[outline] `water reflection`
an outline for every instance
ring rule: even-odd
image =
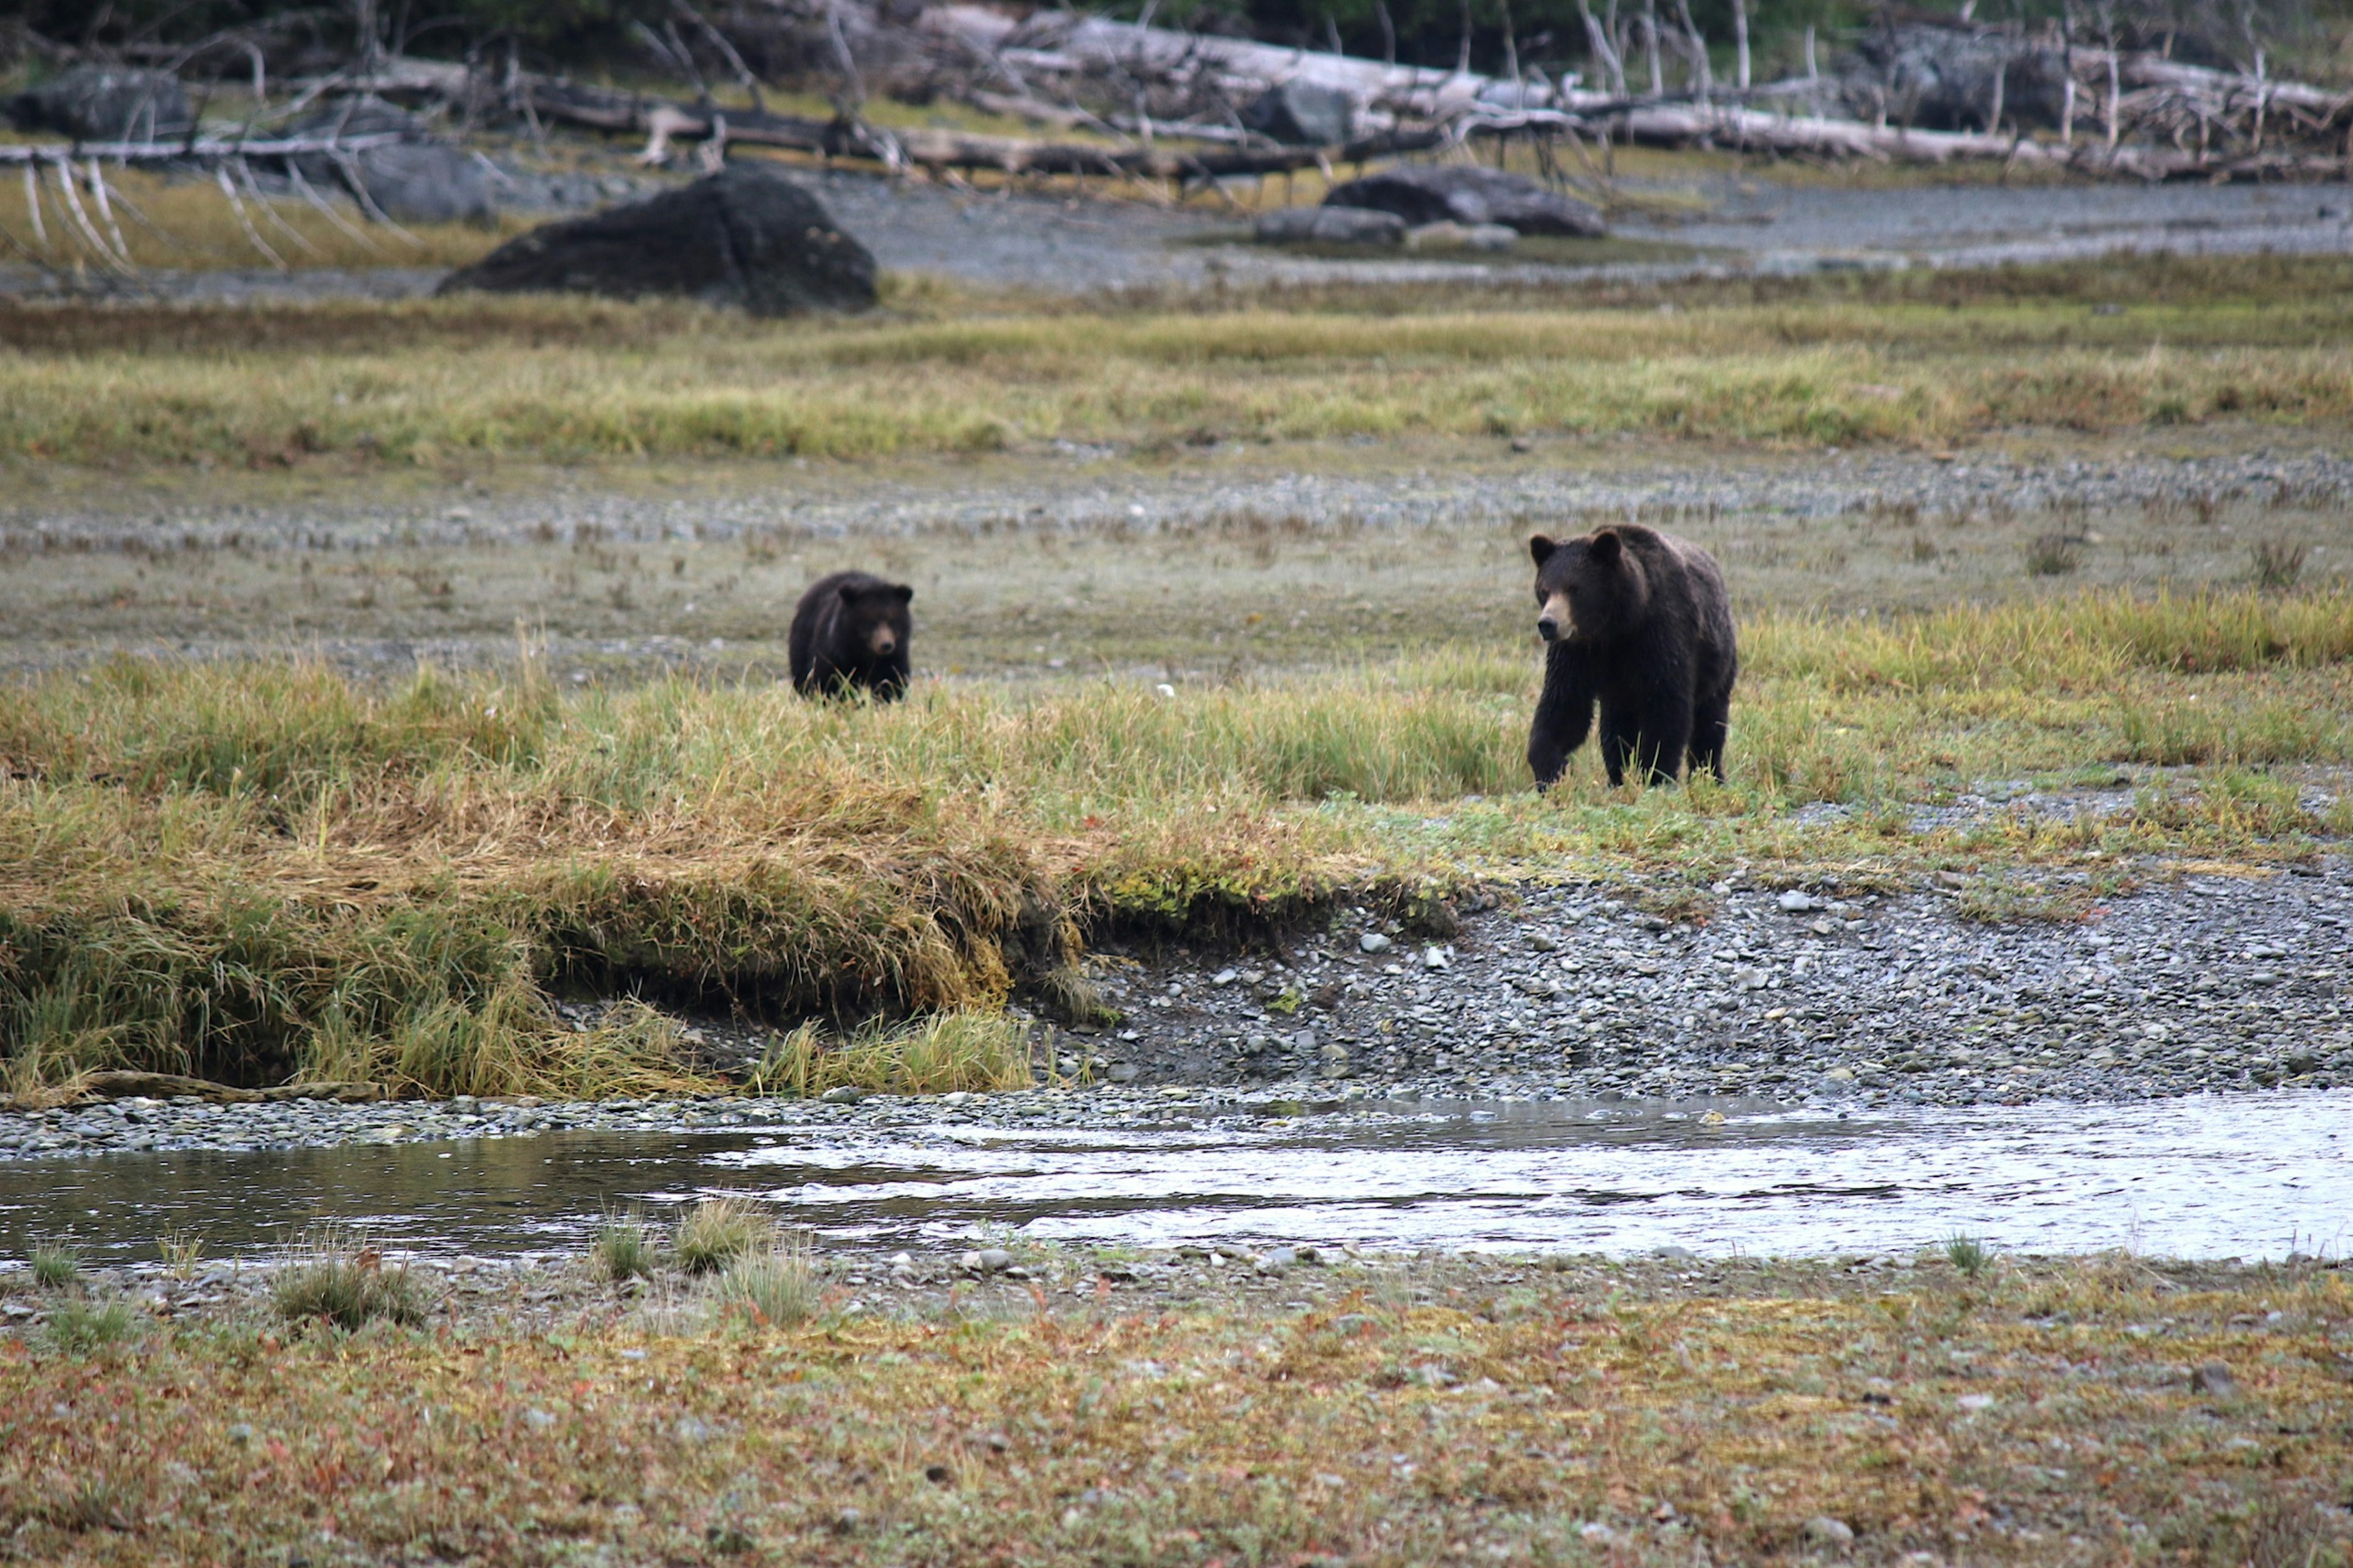
[[[1788,1255],[1912,1248],[1964,1231],[2005,1249],[2077,1252],[2116,1247],[2198,1258],[2342,1252],[2353,1225],[2353,1175],[2344,1147],[2353,1093],[2331,1091],[2117,1106],[1924,1110],[1842,1120],[1822,1112],[1741,1114],[1716,1127],[1687,1115],[1576,1106],[1435,1107],[1378,1124],[1332,1118],[1233,1128],[1050,1130],[940,1124],[868,1131],[747,1127],[719,1133],[573,1132],[526,1139],[251,1153],[147,1153],[0,1163],[0,1252],[20,1256],[33,1238],[70,1237],[94,1258],[153,1257],[156,1236],[190,1232],[216,1257],[262,1250],[321,1221],[363,1226],[381,1243],[434,1252],[541,1252],[580,1245],[605,1214],[727,1191],[755,1196],[821,1233],[882,1245],[946,1245],[987,1229],[1068,1240],[1141,1243],[1254,1237],[1361,1244],[1634,1252],[1670,1243],[1704,1253]]]

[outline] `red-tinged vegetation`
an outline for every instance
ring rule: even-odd
[[[2353,1289],[2316,1268],[2178,1283],[2144,1265],[2111,1260],[1963,1276],[1926,1268],[1880,1296],[1813,1270],[1752,1267],[1724,1287],[1469,1267],[1417,1293],[1388,1273],[1298,1314],[1130,1311],[1106,1284],[1011,1319],[878,1321],[833,1316],[793,1331],[659,1334],[608,1324],[546,1333],[312,1332],[283,1344],[229,1325],[154,1331],[132,1346],[71,1355],[9,1342],[0,1352],[0,1539],[15,1561],[79,1563],[468,1561],[480,1563],[1092,1563],[1799,1561],[1842,1523],[1862,1561],[2341,1563]]]

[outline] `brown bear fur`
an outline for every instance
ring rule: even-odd
[[[902,697],[910,679],[911,603],[913,589],[859,570],[830,574],[810,585],[799,602],[789,628],[788,651],[793,683],[801,693],[818,697],[848,695],[861,688],[881,702]]]
[[[1737,655],[1727,587],[1716,561],[1698,545],[1645,527],[1629,523],[1560,542],[1537,534],[1528,543],[1536,569],[1537,629],[1548,645],[1545,681],[1531,730],[1527,756],[1539,789],[1555,783],[1588,733],[1599,703],[1603,762],[1611,785],[1620,785],[1630,758],[1647,783],[1666,783],[1680,775],[1685,763],[1710,768],[1720,782]]]

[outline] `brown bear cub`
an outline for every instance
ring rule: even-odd
[[[1646,783],[1667,783],[1682,773],[1687,754],[1694,769],[1705,765],[1722,781],[1730,697],[1737,668],[1734,626],[1724,575],[1709,552],[1679,538],[1631,524],[1602,529],[1588,536],[1557,541],[1537,534],[1528,543],[1536,568],[1537,630],[1548,646],[1545,678],[1526,753],[1539,789],[1554,784],[1588,733],[1599,701],[1602,757],[1611,786],[1620,785],[1630,757]]]
[[[799,602],[789,629],[788,648],[792,679],[798,691],[814,697],[848,696],[860,688],[871,692],[877,701],[892,701],[902,696],[910,678],[911,602],[913,590],[862,571],[831,573],[810,585]]]

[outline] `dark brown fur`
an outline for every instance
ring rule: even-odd
[[[1538,534],[1529,541],[1537,572],[1538,629],[1548,644],[1545,683],[1531,730],[1527,757],[1540,789],[1556,781],[1591,728],[1595,706],[1599,705],[1602,758],[1612,786],[1620,784],[1630,758],[1647,783],[1666,783],[1682,774],[1687,755],[1692,767],[1706,766],[1722,781],[1730,697],[1738,668],[1726,582],[1711,554],[1686,541],[1630,523],[1558,542]]]
[[[903,695],[910,678],[911,588],[859,570],[830,574],[810,585],[799,602],[789,629],[788,649],[793,683],[799,691],[811,696],[840,696],[863,688],[879,701],[892,701]]]

